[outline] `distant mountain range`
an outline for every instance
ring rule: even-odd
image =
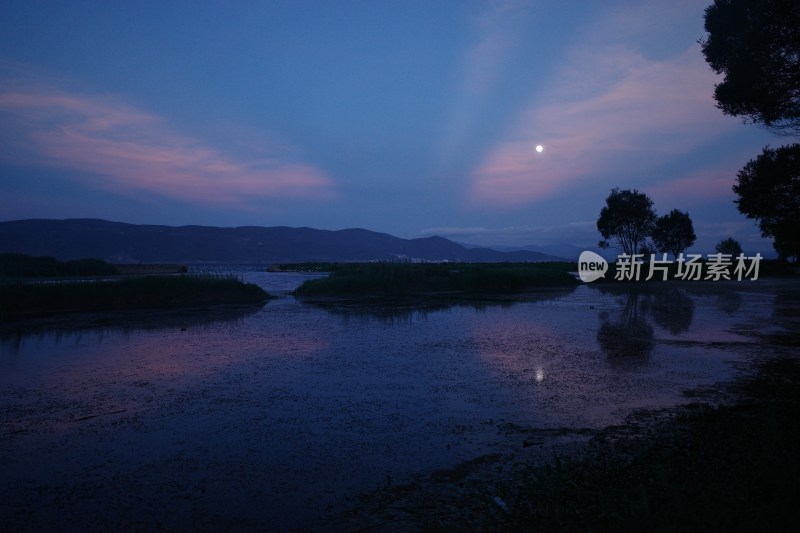
[[[333,231],[308,228],[243,226],[235,227],[138,225],[95,219],[27,219],[15,221],[0,222],[0,252],[20,253],[37,256],[52,256],[61,260],[96,258],[115,263],[163,262],[176,263],[252,263],[331,262],[383,260],[461,261],[468,262],[525,262],[562,261],[560,257],[530,250],[502,251],[485,248],[468,248],[442,237],[404,239],[363,229],[348,229]]]
[[[577,262],[582,251],[589,250],[594,251],[602,256],[604,251],[595,246],[587,246],[581,247],[570,244],[554,244],[550,245],[538,245],[516,246],[494,245],[487,245],[483,247],[499,251],[507,252],[518,251],[531,251],[562,258],[569,261]],[[462,245],[468,248],[474,248],[479,247],[476,245],[458,242]],[[613,251],[613,256],[616,257],[616,251]],[[611,257],[612,253],[607,254]]]

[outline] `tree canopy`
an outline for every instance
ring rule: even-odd
[[[621,190],[614,188],[606,199],[606,206],[602,208],[597,223],[598,230],[604,239],[598,244],[605,249],[609,246],[608,239],[615,238],[623,253],[631,255],[637,252],[648,236],[652,234],[656,218],[653,208],[653,202],[647,195],[636,190]]]
[[[763,237],[773,237],[775,249],[782,258],[792,257],[796,259],[800,258],[800,143],[773,149],[766,147],[758,157],[748,162],[738,174],[737,184],[732,187],[738,198],[735,202],[740,212],[749,218],[757,219]]]
[[[688,213],[674,209],[668,214],[660,217],[656,220],[652,236],[653,241],[659,251],[663,253],[670,253],[676,257],[695,242],[696,238],[691,219]]]
[[[742,252],[742,248],[740,244],[735,238],[729,237],[718,242],[715,247],[715,251],[718,253],[731,255],[733,257],[737,257],[744,252]]]
[[[754,123],[763,125],[777,131],[795,135],[800,134],[800,2],[796,0],[717,0],[705,10],[705,29],[709,36],[700,42],[706,60],[714,71],[724,75],[724,80],[716,86],[714,94],[718,108],[728,115],[744,117]]]

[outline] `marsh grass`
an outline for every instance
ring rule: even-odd
[[[293,294],[300,296],[351,296],[358,295],[381,296],[404,296],[423,293],[465,292],[470,293],[505,292],[517,292],[536,288],[574,286],[578,283],[573,276],[568,273],[574,265],[567,263],[399,263],[378,262],[374,263],[351,263],[329,264],[329,277],[305,281]]]
[[[0,257],[0,278],[54,277],[105,276],[109,276],[118,274],[116,267],[101,260],[95,259],[83,259],[68,261],[59,261],[53,257],[46,256],[36,257],[22,254],[2,253]]]
[[[26,283],[18,282],[0,285],[0,318],[14,318],[75,311],[105,311],[127,309],[186,307],[205,305],[255,303],[264,301],[270,296],[257,285],[244,283],[236,277],[211,274],[191,275],[147,276],[106,281],[61,281],[46,283]]]

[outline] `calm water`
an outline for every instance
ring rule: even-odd
[[[769,283],[666,285],[654,291],[602,290],[594,286],[539,293],[522,302],[485,302],[447,307],[391,309],[340,304],[325,307],[299,302],[287,293],[307,277],[240,270],[236,273],[281,297],[260,308],[231,308],[213,312],[125,314],[110,318],[87,316],[80,320],[95,327],[4,333],[0,340],[0,519],[15,526],[150,529],[182,525],[203,529],[268,529],[318,525],[320,516],[358,495],[390,482],[397,483],[489,453],[507,453],[523,441],[510,427],[598,428],[621,421],[633,408],[663,406],[685,401],[680,391],[725,379],[733,375],[732,363],[747,358],[757,347],[747,332],[775,328],[774,311],[786,290]]]

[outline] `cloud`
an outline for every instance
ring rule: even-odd
[[[678,0],[669,4],[653,1],[621,6],[611,6],[597,14],[593,22],[576,35],[573,46],[565,52],[557,69],[512,122],[505,135],[498,139],[472,171],[468,197],[470,205],[503,207],[530,204],[590,182],[605,180],[612,186],[635,180],[641,187],[653,180],[657,170],[675,159],[701,149],[738,126],[740,121],[723,115],[714,106],[713,88],[718,79],[705,63],[699,46],[689,34],[702,31],[703,2],[699,0]],[[539,155],[533,148],[538,144],[544,145],[545,151]],[[677,39],[669,34],[676,32],[681,36]]]
[[[575,56],[571,65],[565,68],[551,91],[551,97],[537,102],[524,112],[509,135],[495,146],[474,171],[470,197],[474,204],[513,205],[532,203],[555,193],[610,174],[622,168],[624,173],[641,180],[651,171],[672,158],[683,155],[708,143],[710,139],[728,131],[734,123],[715,109],[712,94],[715,77],[704,63],[699,49],[694,46],[678,56],[659,61],[649,60],[627,48],[615,46],[603,50],[583,51]],[[534,151],[535,144],[544,144],[545,150],[541,155]]]
[[[267,198],[330,198],[334,193],[331,179],[320,169],[289,157],[284,148],[269,145],[260,147],[259,156],[246,158],[227,153],[197,138],[175,132],[163,118],[136,108],[117,97],[69,92],[46,83],[15,83],[0,86],[0,114],[4,117],[0,131],[0,137],[8,141],[0,151],[0,158],[10,163],[63,169],[91,187],[123,194],[151,193],[194,204],[250,208]]]
[[[445,128],[440,157],[442,163],[447,164],[463,149],[470,136],[476,133],[481,115],[492,102],[492,93],[508,67],[510,56],[514,51],[524,27],[522,23],[529,15],[526,3],[515,0],[500,0],[487,4],[487,8],[473,21],[475,36],[473,44],[464,51],[461,64],[461,74]]]
[[[725,199],[733,200],[735,196],[731,188],[735,182],[736,170],[721,168],[707,168],[679,178],[655,184],[646,188],[645,192],[659,204],[667,202],[684,204],[688,202],[697,203],[710,200]]]

